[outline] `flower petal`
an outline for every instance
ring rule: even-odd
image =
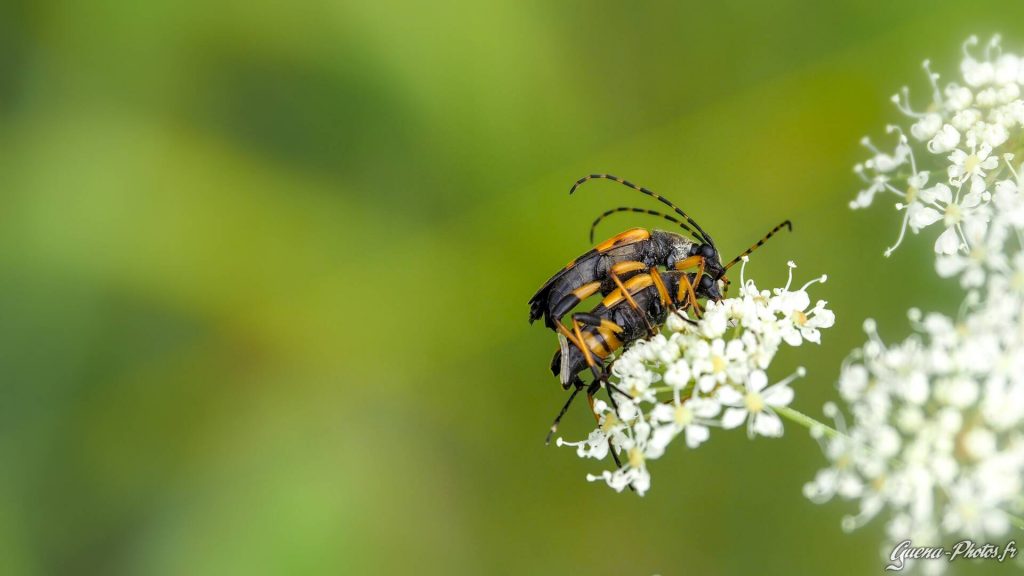
[[[763,392],[762,396],[766,403],[771,406],[787,406],[794,400],[794,391],[789,385],[780,383],[772,386]]]
[[[766,388],[768,381],[765,372],[760,370],[756,370],[751,373],[747,383],[747,388],[754,392],[760,392]]]
[[[756,433],[762,436],[771,437],[781,437],[784,431],[781,419],[773,413],[769,412],[762,412],[755,415],[753,426]]]
[[[689,448],[695,448],[709,439],[710,432],[708,427],[701,425],[694,424],[686,427],[685,434],[686,443]]]
[[[934,246],[935,252],[939,254],[954,254],[959,250],[961,242],[954,226],[950,226],[937,239]]]
[[[909,217],[909,226],[916,232],[923,228],[932,224],[942,218],[942,214],[933,208],[929,207],[925,207],[911,211]]]
[[[739,408],[728,408],[725,412],[722,418],[722,427],[726,429],[732,429],[742,425],[746,419],[748,414],[747,410]]]
[[[743,396],[740,392],[730,386],[725,386],[717,390],[717,398],[720,403],[727,406],[742,406],[744,401]]]

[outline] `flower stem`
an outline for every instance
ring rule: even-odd
[[[772,407],[773,410],[781,416],[793,422],[801,425],[811,430],[820,429],[828,438],[840,437],[844,436],[841,432],[803,413],[788,407]]]

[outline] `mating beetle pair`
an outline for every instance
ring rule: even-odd
[[[670,207],[682,220],[656,211],[627,207],[616,208],[603,213],[592,225],[590,234],[602,219],[614,213],[629,211],[659,216],[678,225],[693,238],[674,232],[633,228],[602,242],[564,267],[544,284],[529,302],[531,323],[543,317],[545,325],[558,333],[561,342],[550,367],[564,389],[575,388],[555,420],[548,435],[548,441],[579,390],[586,386],[590,404],[603,382],[606,386],[610,367],[604,363],[613,353],[644,337],[655,335],[671,310],[691,309],[698,318],[701,313],[700,300],[720,301],[728,288],[726,271],[784,227],[793,228],[788,220],[782,222],[755,244],[723,266],[715,242],[696,222],[672,202],[654,192],[618,177],[606,174],[594,174],[579,179],[570,190],[570,195],[582,184],[593,179],[609,179],[651,197]],[[588,313],[572,313],[568,328],[562,319],[584,300],[599,293],[605,298]],[[588,369],[594,374],[594,380],[587,386],[579,376]]]

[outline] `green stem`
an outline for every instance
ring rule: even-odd
[[[781,416],[793,422],[801,425],[811,430],[816,428],[821,430],[828,438],[843,437],[846,436],[834,428],[823,423],[803,413],[788,407],[773,407],[771,409]],[[663,387],[656,387],[653,389],[655,393],[670,392],[673,388],[667,386]],[[691,388],[688,387],[682,391],[683,394]]]
[[[829,438],[842,437],[846,436],[837,430],[803,413],[788,407],[771,407],[775,412],[781,416],[793,422],[801,425],[811,430],[819,429]]]

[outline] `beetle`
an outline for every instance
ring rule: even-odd
[[[664,323],[669,313],[691,306],[690,294],[696,273],[675,270],[663,272],[654,267],[625,281],[622,287],[611,292],[588,313],[579,312],[572,315],[572,331],[562,326],[559,335],[559,348],[555,353],[551,363],[551,371],[559,379],[563,389],[575,388],[553,423],[546,440],[549,442],[563,416],[580,390],[586,387],[588,402],[592,405],[594,396],[603,382],[608,387],[607,375],[610,371],[610,364],[606,369],[605,361],[619,350],[646,336],[656,334],[660,325]],[[589,370],[595,375],[589,386],[584,383],[579,375]]]
[[[721,300],[728,289],[727,270],[763,244],[784,227],[793,230],[788,219],[776,226],[756,243],[724,265],[712,239],[696,222],[669,200],[641,186],[609,174],[593,174],[576,180],[569,194],[591,179],[608,179],[652,197],[672,208],[683,220],[656,211],[627,207],[614,208],[601,214],[592,224],[590,234],[592,243],[595,228],[607,216],[621,212],[635,212],[658,216],[679,226],[693,238],[673,232],[632,228],[598,244],[554,275],[530,299],[530,322],[543,317],[546,325],[558,333],[560,346],[552,361],[551,370],[559,378],[563,389],[573,388],[573,392],[557,416],[547,437],[548,442],[577,394],[586,386],[589,403],[600,387],[615,388],[607,381],[611,366],[605,367],[605,361],[615,353],[643,337],[656,335],[670,311],[689,308],[700,317],[699,299]],[[584,300],[598,293],[605,298],[588,313],[572,313],[570,330],[561,319]],[[590,369],[593,379],[588,386],[579,376]]]
[[[570,189],[571,195],[586,181],[597,179],[611,180],[655,199],[673,209],[685,222],[659,212],[626,207],[617,208],[604,213],[592,225],[591,232],[604,217],[617,212],[629,211],[653,214],[675,223],[688,233],[690,237],[674,232],[633,228],[612,237],[570,262],[546,282],[529,301],[531,323],[543,317],[546,326],[558,332],[562,317],[582,301],[595,294],[607,295],[623,286],[623,282],[633,275],[649,271],[652,266],[662,266],[669,270],[696,270],[688,295],[695,314],[700,315],[699,299],[722,300],[720,281],[727,287],[726,271],[745,255],[750,253],[783,227],[793,228],[788,220],[778,225],[756,244],[724,266],[712,237],[675,204],[657,193],[619,177],[608,174],[591,174],[576,181]]]

